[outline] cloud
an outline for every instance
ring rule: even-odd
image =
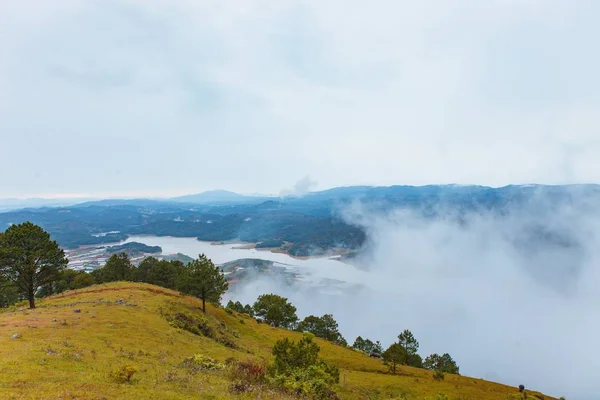
[[[253,281],[235,295],[251,303],[259,293],[273,292],[285,295],[298,307],[300,315],[333,313],[344,336],[351,342],[359,335],[390,344],[403,329],[410,329],[421,343],[420,355],[448,352],[459,362],[462,374],[496,380],[514,386],[521,384],[558,397],[594,399],[600,389],[595,372],[595,335],[599,328],[596,306],[600,301],[597,288],[600,283],[600,220],[596,197],[585,197],[574,192],[571,203],[553,204],[548,199],[538,198],[501,216],[481,211],[462,214],[440,207],[438,217],[426,219],[418,212],[399,209],[383,214],[360,204],[345,211],[346,218],[366,229],[369,244],[357,267],[343,264],[334,269],[328,260],[314,261],[312,268],[313,277],[335,278],[349,282],[345,289],[341,286],[287,288],[268,280]]]
[[[597,140],[600,81],[597,77],[600,55],[589,51],[599,31],[593,17],[598,11],[598,2],[526,1],[397,2],[386,0],[367,3],[356,1],[241,1],[225,8],[219,1],[186,1],[61,2],[61,7],[46,7],[40,1],[31,0],[25,3],[3,2],[0,8],[0,118],[3,146],[0,168],[12,171],[3,177],[4,196],[21,196],[48,193],[145,192],[159,184],[165,195],[226,187],[235,191],[274,193],[289,182],[289,176],[311,175],[324,187],[353,184],[479,183],[493,185],[528,182],[555,183],[600,180],[594,161],[600,147]],[[29,163],[20,163],[22,153],[29,155]]]
[[[308,175],[296,182],[291,190],[287,189],[280,191],[280,196],[301,196],[308,193],[318,185],[317,181],[313,181]]]

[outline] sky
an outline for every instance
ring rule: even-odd
[[[513,183],[598,183],[600,179],[596,160],[600,150],[600,54],[597,50],[599,2],[582,0],[459,0],[455,1],[263,0],[120,0],[86,1],[0,0],[0,197],[102,197],[169,196],[222,188],[244,193],[284,193],[358,184],[374,185],[455,183],[500,186]]]

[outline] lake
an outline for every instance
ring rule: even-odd
[[[212,244],[211,242],[199,241],[195,238],[187,238],[163,236],[142,235],[138,236],[130,236],[127,240],[120,243],[137,242],[152,246],[160,246],[164,255],[176,253],[181,253],[194,258],[203,253],[216,264],[220,264],[244,258],[251,258],[267,260],[292,268],[308,278],[312,278],[316,280],[327,279],[338,279],[348,283],[362,283],[366,277],[366,272],[332,258],[325,257],[321,258],[297,259],[285,254],[264,250],[235,248],[243,245],[245,243]]]

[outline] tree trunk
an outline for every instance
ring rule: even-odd
[[[35,303],[34,292],[31,288],[29,291],[28,289],[28,297],[29,305],[30,309],[34,309],[35,307]]]
[[[202,299],[202,307],[203,313],[206,313],[205,300],[204,296]]]

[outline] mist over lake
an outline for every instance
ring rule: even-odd
[[[303,259],[295,258],[283,253],[276,253],[266,250],[248,249],[240,248],[244,243],[215,244],[205,241],[200,241],[195,238],[188,238],[164,236],[141,235],[131,236],[120,244],[135,242],[141,243],[151,246],[161,246],[163,254],[181,253],[193,258],[203,253],[216,264],[221,264],[243,258],[252,258],[266,260],[281,264],[287,267],[296,269],[309,280],[334,279],[340,279],[348,283],[360,283],[364,281],[366,272],[332,258],[326,257]]]

